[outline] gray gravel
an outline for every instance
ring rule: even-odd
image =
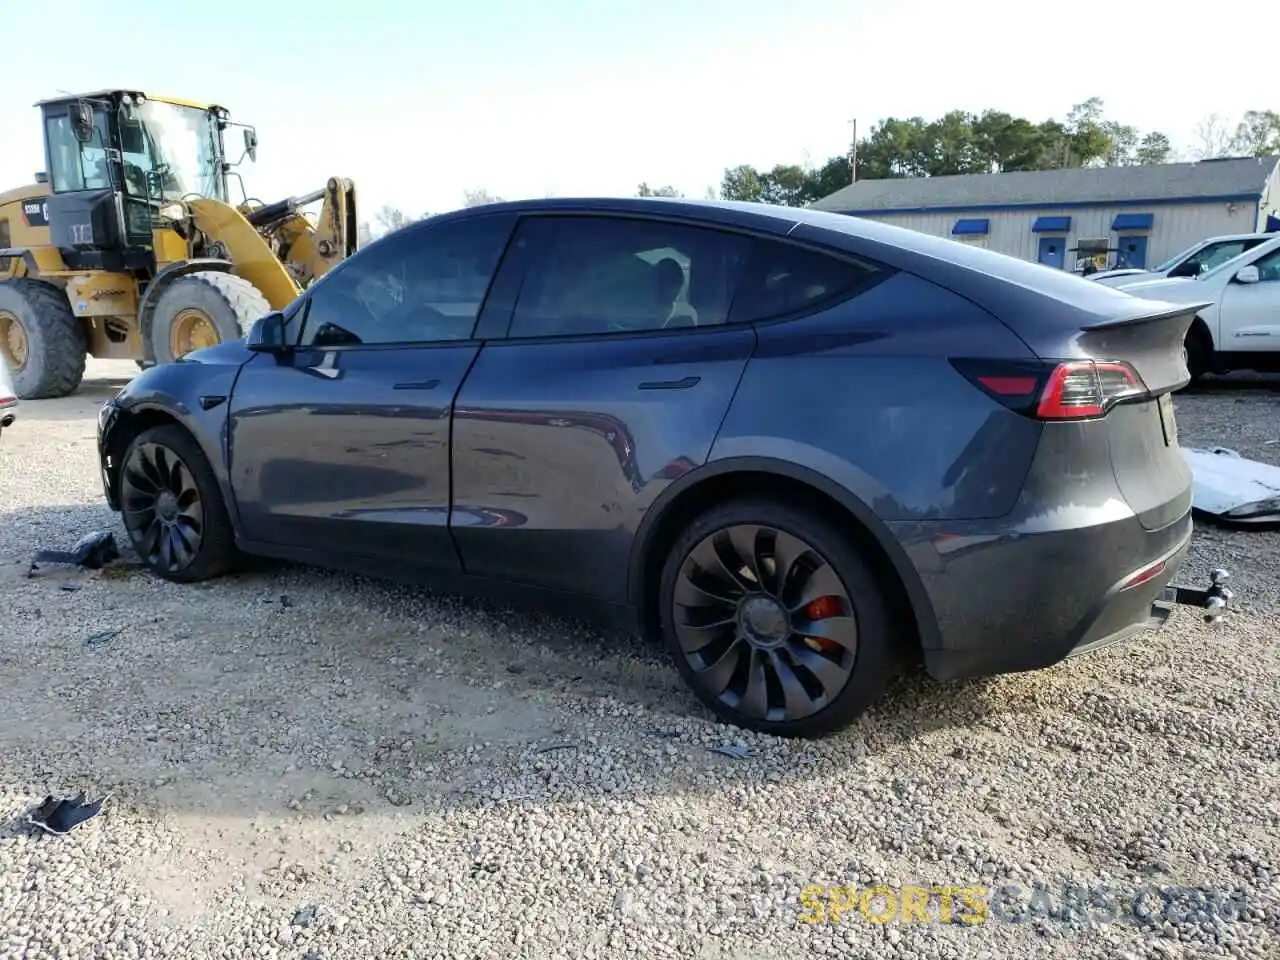
[[[654,649],[582,626],[314,570],[270,566],[194,588],[162,584],[127,564],[101,575],[50,568],[25,578],[30,553],[116,523],[101,504],[93,446],[94,408],[129,371],[120,364],[90,364],[92,381],[77,398],[25,404],[20,426],[0,439],[0,825],[0,958],[181,957],[882,957],[1280,957],[1280,572],[1276,533],[1200,531],[1193,566],[1228,565],[1242,596],[1242,613],[1216,629],[1180,612],[1163,633],[1032,675],[948,685],[907,677],[879,708],[841,736],[813,744],[748,735],[713,723]],[[1215,385],[1177,400],[1184,442],[1219,442],[1280,463],[1280,394],[1259,386]],[[1016,887],[1025,918],[1002,906],[974,924],[955,893],[947,924],[940,895],[926,909],[935,922],[874,923],[847,907],[836,924],[825,906],[854,903],[857,887]],[[45,793],[110,793],[103,814],[64,837],[33,836],[18,818]],[[1119,914],[1110,920],[1099,899],[1065,910],[1070,887],[1111,894]],[[1193,887],[1239,903],[1160,902],[1173,887]],[[729,744],[749,748],[742,760],[709,750]],[[86,647],[86,637],[115,628],[114,639]]]

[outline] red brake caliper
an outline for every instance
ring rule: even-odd
[[[803,617],[812,622],[843,615],[842,605],[839,598],[832,596],[824,596],[815,599],[802,608]],[[810,648],[822,653],[835,653],[842,649],[840,645],[829,639],[811,636],[805,636],[804,641]]]

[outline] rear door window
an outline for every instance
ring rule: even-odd
[[[654,330],[713,326],[726,323],[737,282],[754,243],[750,237],[675,222],[616,216],[543,216],[522,220],[516,246],[529,252],[530,260],[508,334],[512,339],[636,333]]]

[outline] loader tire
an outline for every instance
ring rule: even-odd
[[[88,347],[87,333],[82,323],[74,314],[64,292],[54,285],[28,277],[19,277],[0,281],[0,353],[13,371],[14,389],[20,399],[29,400],[63,397],[76,391],[84,376]]]
[[[156,364],[172,363],[193,349],[236,340],[246,335],[255,320],[271,311],[270,305],[259,289],[243,277],[219,271],[199,271],[177,277],[160,295],[153,314],[150,334],[151,346]]]

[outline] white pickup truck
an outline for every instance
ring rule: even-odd
[[[1252,233],[1213,237],[1202,240],[1150,269],[1134,268],[1118,268],[1102,271],[1086,277],[1092,281],[1115,287],[1141,280],[1158,279],[1168,277],[1195,277],[1277,236],[1277,233]]]
[[[1280,371],[1280,234],[1274,234],[1267,240],[1193,278],[1181,277],[1150,279],[1139,275],[1110,285],[1138,297],[1182,303],[1212,302],[1198,313],[1188,332],[1185,345],[1187,362],[1193,381],[1207,373],[1220,373],[1239,369],[1266,372]]]

